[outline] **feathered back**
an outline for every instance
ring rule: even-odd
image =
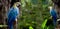
[[[12,22],[11,21],[16,19],[17,15],[19,14],[19,10],[16,6],[16,8],[12,7],[9,11],[7,15],[8,15],[8,22]]]

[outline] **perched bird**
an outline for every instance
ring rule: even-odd
[[[57,18],[57,14],[55,9],[51,7],[49,7],[50,9],[50,15],[52,16],[54,27],[56,27]]]
[[[57,14],[55,10],[55,9],[50,6],[49,8],[50,10],[50,14],[52,18],[53,19],[44,19],[46,20],[42,23],[42,27],[40,28],[45,29],[55,29],[57,20]],[[53,27],[52,28],[52,26],[53,26]]]
[[[7,15],[8,19],[8,27],[9,29],[13,29],[13,24],[14,26],[13,22],[17,19],[17,17],[19,14],[19,9],[20,8],[16,7],[20,5],[20,2],[15,2],[11,8],[10,7],[9,11]]]

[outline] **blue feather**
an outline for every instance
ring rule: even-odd
[[[51,16],[53,17],[53,21],[54,27],[56,27],[57,15],[56,11],[54,10],[56,9],[52,9],[50,12]]]
[[[19,13],[19,11],[18,7],[15,8],[13,7],[11,8],[10,9],[7,15],[8,15],[8,23],[9,29],[11,29],[9,28],[14,29],[12,28],[13,24],[13,23],[17,17]]]

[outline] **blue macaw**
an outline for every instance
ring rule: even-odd
[[[17,3],[15,3],[9,10],[8,15],[7,13],[8,19],[8,25],[9,29],[13,29],[13,23],[17,17],[19,13],[19,8],[17,7]]]
[[[53,19],[54,29],[56,27],[57,15],[57,14],[54,8],[50,7],[50,15],[51,15]]]

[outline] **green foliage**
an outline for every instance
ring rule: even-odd
[[[47,20],[49,19],[47,19],[42,23],[42,27],[40,28],[44,29],[46,26]]]
[[[33,29],[33,27],[31,26],[29,26],[29,29]]]
[[[41,25],[44,21],[46,19],[49,19],[50,16],[48,6],[52,5],[48,3],[50,2],[47,0],[21,0],[21,4],[23,4],[21,6],[22,16],[20,16],[19,25],[19,27],[22,26],[31,26],[29,25],[34,26],[38,29],[40,29],[41,27]],[[43,26],[45,26],[43,23],[42,28]],[[48,20],[46,20],[46,21],[47,21]],[[34,22],[34,23],[33,24],[33,22]],[[46,22],[45,21],[45,23],[46,23]],[[26,24],[27,24],[28,25],[26,25]],[[37,25],[34,25],[35,24]]]

